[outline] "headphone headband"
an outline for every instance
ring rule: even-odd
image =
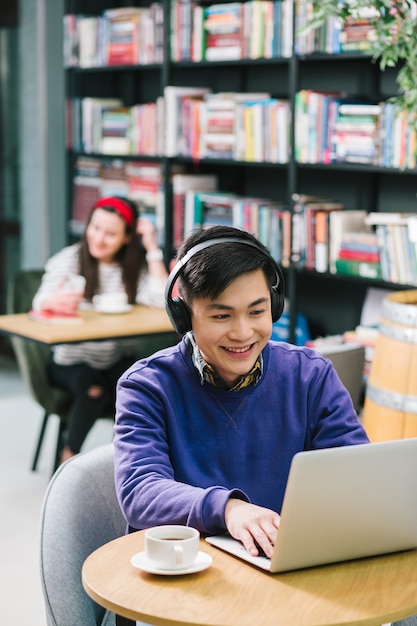
[[[177,297],[172,298],[172,293],[174,285],[179,276],[191,258],[201,251],[207,248],[218,244],[231,243],[236,243],[251,246],[268,258],[275,269],[276,275],[276,282],[271,288],[271,304],[272,318],[274,322],[282,315],[284,304],[284,278],[281,270],[279,266],[270,254],[264,250],[255,242],[234,237],[218,237],[198,243],[194,246],[176,263],[169,276],[166,284],[165,293],[165,304],[168,315],[174,327],[180,335],[191,329],[191,317],[188,308],[182,299]]]

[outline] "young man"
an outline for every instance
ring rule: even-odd
[[[350,397],[329,361],[311,349],[270,341],[272,323],[281,315],[284,302],[284,285],[281,271],[264,246],[248,233],[234,228],[218,226],[194,234],[185,241],[178,254],[179,261],[171,273],[166,290],[167,310],[176,328],[183,337],[179,344],[136,363],[118,381],[115,433],[115,477],[119,500],[131,531],[162,524],[189,524],[207,535],[227,531],[256,556],[259,546],[270,557],[279,525],[281,508],[291,461],[297,451],[365,443],[369,441],[357,417]],[[172,291],[177,280],[181,298],[172,298]]]

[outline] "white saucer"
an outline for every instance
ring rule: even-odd
[[[103,307],[99,305],[94,306],[95,310],[101,313],[108,314],[120,314],[130,312],[133,308],[132,304],[127,304],[122,307],[115,309],[117,308],[111,308]]]
[[[164,575],[169,576],[182,575],[194,573],[207,569],[212,564],[213,560],[211,556],[204,552],[199,551],[199,552],[195,561],[191,566],[183,569],[172,570],[159,568],[155,563],[155,562],[148,559],[145,552],[138,553],[132,556],[131,563],[134,567],[146,572],[153,574]]]

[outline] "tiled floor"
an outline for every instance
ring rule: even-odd
[[[2,428],[2,435],[0,439],[0,577],[1,583],[0,626],[45,626],[46,622],[38,572],[38,548],[39,516],[44,492],[50,478],[57,421],[55,417],[49,428],[39,462],[38,472],[30,472],[30,465],[43,411],[29,396],[20,377],[14,362],[10,359],[0,356],[0,416]],[[94,427],[85,443],[84,450],[108,442],[112,439],[112,426],[110,420],[100,420]]]

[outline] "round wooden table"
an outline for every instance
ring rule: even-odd
[[[273,575],[260,570],[201,541],[200,549],[213,557],[213,564],[207,570],[194,574],[175,576],[162,576],[145,573],[133,567],[130,562],[132,555],[144,549],[144,530],[114,540],[96,550],[85,561],[82,571],[84,589],[97,603],[126,618],[140,620],[156,626],[330,626],[355,624],[377,626],[417,613],[417,550]]]

